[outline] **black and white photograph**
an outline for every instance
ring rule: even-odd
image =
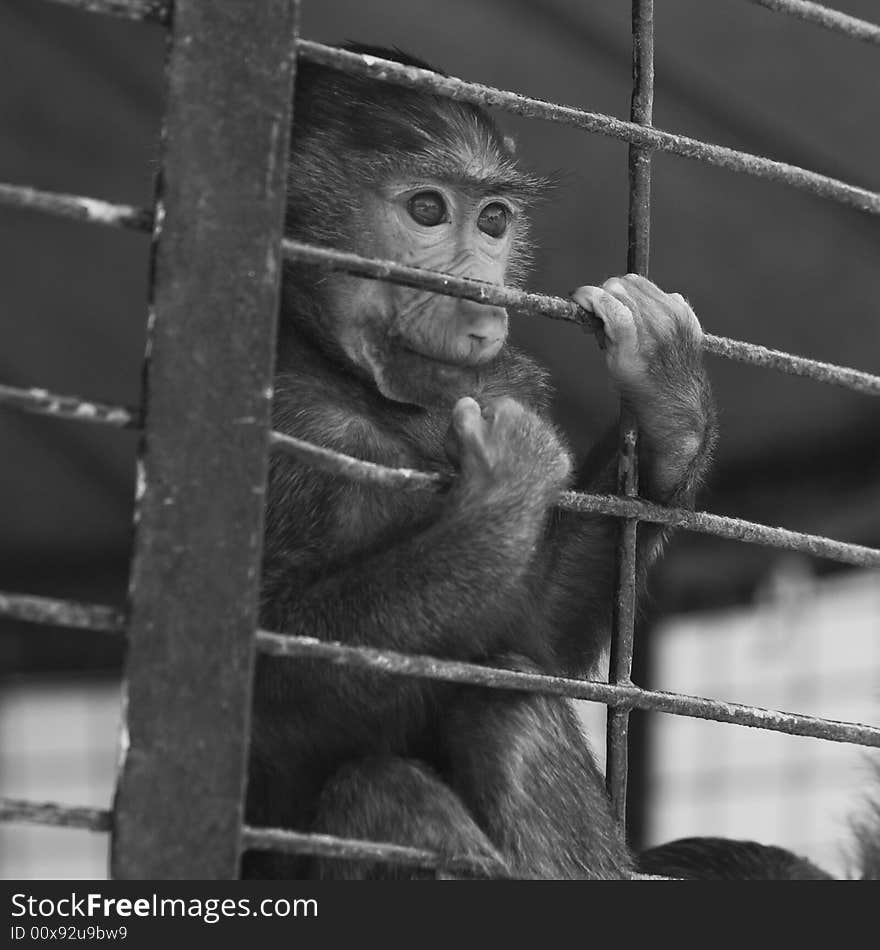
[[[651,888],[681,881],[880,880],[880,8],[876,0],[52,0],[0,0],[0,876],[15,884],[8,925],[12,941],[125,940],[185,903],[176,890],[111,890],[120,882],[218,882],[185,915],[268,918],[344,914],[321,881],[628,882]],[[68,904],[38,901],[39,882],[60,882]],[[420,889],[425,908],[443,912],[451,890]],[[573,908],[590,893],[563,889]]]

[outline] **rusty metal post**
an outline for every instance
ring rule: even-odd
[[[283,222],[297,7],[296,0],[264,0],[257,4],[175,0],[170,40],[164,151],[154,229],[153,281],[144,392],[144,430],[137,482],[136,539],[130,586],[130,633],[126,675],[127,719],[112,849],[112,874],[120,878],[232,878],[238,874],[260,563]]]

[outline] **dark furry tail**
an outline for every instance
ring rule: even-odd
[[[875,761],[873,791],[856,817],[852,820],[854,863],[863,880],[880,880],[880,763]]]
[[[643,851],[638,857],[638,869],[641,873],[688,880],[808,880],[835,879],[831,875],[808,860],[786,849],[754,842],[712,837],[694,837],[681,839]],[[880,761],[874,765],[874,778],[871,791],[851,822],[851,835],[848,849],[851,855],[852,879],[880,880]]]
[[[642,852],[638,858],[638,869],[642,873],[687,880],[831,880],[832,876],[808,860],[782,848],[760,844],[756,842],[708,837],[694,837],[677,840]]]

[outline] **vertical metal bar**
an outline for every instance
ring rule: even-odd
[[[297,9],[297,0],[264,0],[256,4],[176,0],[170,40],[164,150],[154,235],[152,296],[145,369],[145,428],[139,464],[135,551],[130,582],[131,621],[126,675],[127,717],[123,766],[116,802],[111,872],[119,878],[232,878],[238,874],[257,604],[278,296]]]
[[[609,682],[617,684],[630,684],[632,664],[637,570],[637,519],[625,519],[621,524],[618,552],[618,578],[613,610],[613,626],[610,656]],[[631,146],[629,152],[628,272],[636,272],[647,276],[649,263],[651,150]],[[632,0],[633,57],[633,89],[631,107],[631,121],[644,125],[651,125],[653,98],[653,0]],[[627,776],[629,707],[620,706],[608,710],[606,783],[614,815],[621,825],[625,824]],[[618,493],[635,496],[638,490],[637,428],[632,414],[622,408],[620,423],[620,448],[618,474]]]

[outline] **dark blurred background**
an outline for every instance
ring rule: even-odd
[[[709,331],[880,374],[880,220],[772,183],[661,154],[654,161],[651,277],[666,289],[684,292]],[[654,575],[636,662],[638,682],[745,701],[876,722],[880,601],[877,576],[768,549],[680,531]],[[880,190],[880,50],[739,0],[661,0],[656,4],[656,126],[800,165],[873,190]],[[151,203],[163,102],[164,30],[82,13],[40,0],[2,0],[0,11],[0,180],[140,205]],[[708,357],[722,417],[717,463],[700,508],[868,545],[880,546],[880,403],[877,398]],[[0,208],[0,381],[119,403],[138,403],[147,295],[148,237]],[[626,118],[630,92],[630,3],[624,0],[452,0],[441,8],[429,0],[304,0],[302,36],[327,42],[349,39],[401,47],[463,78]],[[0,589],[124,604],[130,546],[136,438],[131,434],[7,412],[0,413]],[[106,805],[115,756],[120,646],[113,638],[0,621],[0,792]],[[530,287],[558,295],[626,270],[626,144],[504,114],[498,120],[518,136],[525,161],[540,171],[562,173],[559,191],[536,214],[537,265]],[[659,816],[694,798],[680,820],[687,833],[736,831],[740,825],[718,823],[745,799],[726,779],[760,774],[786,756],[774,744],[763,760],[738,747],[723,760],[707,762],[724,743],[708,732],[646,735],[636,721],[630,834],[638,842],[672,834]],[[519,318],[513,339],[547,365],[557,386],[557,416],[576,448],[585,449],[615,416],[616,407],[593,339],[572,326]],[[103,845],[86,861],[67,832],[3,830],[4,871],[12,876],[98,873]],[[813,751],[797,760],[745,815],[774,843],[783,843],[765,805],[773,796],[773,814],[791,814],[790,791],[814,780],[816,809],[833,793],[854,799],[853,779]],[[838,9],[876,20],[877,0],[834,0]],[[823,856],[837,833],[827,822],[809,838]],[[786,749],[832,745],[783,737]],[[84,747],[90,745],[94,768],[83,772]],[[757,734],[721,725],[724,736]],[[833,690],[827,677],[845,662]]]

